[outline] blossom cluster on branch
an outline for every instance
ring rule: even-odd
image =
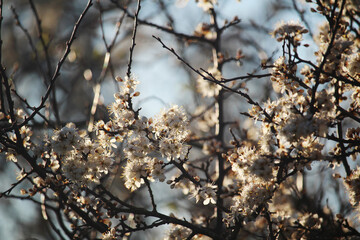
[[[228,32],[243,31],[240,19],[220,21],[221,3],[215,0],[194,0],[195,5],[210,21],[198,23],[192,34],[179,33],[168,10],[170,5],[161,0],[157,1],[171,24],[166,27],[150,22],[141,16],[142,1],[96,1],[100,16],[99,22],[106,51],[102,72],[94,88],[93,104],[86,121],[61,121],[58,94],[60,83],[59,77],[66,59],[71,59],[71,48],[94,1],[89,0],[73,27],[72,34],[65,44],[64,53],[53,69],[49,46],[40,33],[38,37],[44,52],[48,74],[43,74],[46,90],[38,106],[32,106],[19,92],[13,79],[18,76],[5,68],[6,59],[0,59],[1,84],[0,137],[0,156],[19,169],[16,182],[0,193],[0,198],[29,200],[41,207],[42,215],[59,239],[124,239],[141,238],[149,232],[155,234],[157,239],[331,239],[360,239],[359,215],[360,187],[360,168],[358,163],[360,148],[360,2],[355,0],[307,0],[303,8],[324,17],[324,22],[315,35],[296,0],[290,1],[302,20],[277,23],[271,34],[278,44],[279,53],[258,61],[253,71],[243,76],[227,78],[231,69],[243,71],[242,62],[250,59],[242,50],[225,47]],[[198,51],[207,50],[208,65],[198,67],[159,37],[153,36],[154,44],[179,61],[190,74],[194,105],[189,108],[173,105],[150,117],[142,116],[142,109],[135,107],[141,95],[137,88],[140,82],[132,72],[133,55],[141,25],[149,26],[177,38],[180,44]],[[111,52],[121,29],[128,27],[123,23],[124,17],[133,22],[130,35],[121,40],[131,40],[126,77],[115,77]],[[113,8],[122,13],[113,42],[108,44],[102,16]],[[100,86],[105,77],[112,79],[118,88],[106,111],[101,112]],[[41,73],[46,72],[27,30],[13,7],[12,11],[17,24],[28,39]],[[319,193],[312,193],[316,180],[309,173],[325,178],[335,186],[332,195],[327,190],[325,180],[319,184]],[[34,14],[38,30],[42,33],[41,20],[33,1],[29,0],[31,10]],[[303,49],[310,47],[308,35],[313,37],[314,56],[304,58]],[[328,200],[337,198],[338,209],[327,204]],[[244,41],[259,52],[265,53],[257,44]],[[167,227],[166,231],[159,236],[158,227]],[[255,97],[259,91],[264,98]],[[175,210],[184,209],[185,215]],[[249,111],[239,113],[245,107]],[[3,6],[0,0],[0,15]]]

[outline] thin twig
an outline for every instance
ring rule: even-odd
[[[226,78],[222,79],[222,83],[223,81],[224,83],[233,81],[238,80],[242,80],[254,78],[259,78],[270,77],[271,75],[270,73],[262,74],[253,74],[249,73],[245,76],[241,76],[232,78]]]
[[[313,34],[309,23],[304,16],[304,10],[299,9],[297,5],[296,0],[292,0],[292,3],[295,10],[297,12],[301,19],[301,21],[303,21],[309,32],[309,36],[310,34],[311,38],[313,38]]]
[[[31,171],[27,173],[26,172],[24,176],[15,183],[13,183],[9,189],[1,193],[0,196],[9,195],[14,188],[16,187],[26,179],[27,177],[28,176],[33,172]]]
[[[113,210],[119,213],[123,212],[124,213],[128,213],[139,214],[145,216],[153,217],[161,219],[164,223],[171,223],[183,226],[188,228],[198,233],[206,235],[215,239],[220,239],[220,233],[215,232],[211,229],[195,224],[188,222],[189,221],[179,219],[175,217],[169,216],[166,215],[159,212],[149,211],[143,208],[139,208],[129,204],[123,201],[114,195],[102,186],[98,186],[112,199],[110,200],[117,202],[126,207],[127,208],[118,207],[114,207]],[[100,195],[90,190],[91,192],[95,194],[95,196],[101,198],[104,202],[108,202],[110,203],[111,202]]]
[[[43,48],[47,66],[47,78],[50,82],[52,67],[51,62],[48,50],[48,45],[45,41],[43,35],[43,31],[41,25],[41,20],[38,13],[34,3],[33,4],[33,0],[29,0],[30,5],[33,12],[36,20],[36,24],[38,31],[38,37],[40,41]],[[58,104],[56,98],[56,88],[52,88],[52,92],[50,98],[51,106],[52,106],[57,125],[59,125],[60,121],[60,116],[58,108]],[[46,82],[46,86],[48,87],[49,82]]]
[[[53,223],[52,217],[50,217],[46,220],[48,221],[51,228],[60,238],[61,240],[65,240],[65,238],[62,234],[60,230],[59,230],[54,222]],[[54,212],[57,210],[53,210]],[[48,213],[47,213],[48,215],[50,214]]]
[[[339,13],[336,19],[336,22],[334,28],[332,32],[332,36],[329,43],[325,53],[324,53],[322,61],[316,72],[315,78],[316,82],[315,85],[312,90],[310,106],[312,112],[316,112],[315,111],[314,105],[316,100],[315,95],[317,91],[317,89],[320,84],[320,75],[327,61],[328,56],[329,56],[335,42],[336,34],[337,36],[337,31],[340,26],[340,20],[342,16],[343,8],[344,10],[346,0],[343,0],[342,3]],[[334,4],[334,9],[333,14],[335,10],[337,3]],[[332,20],[329,24],[331,25]]]
[[[40,72],[43,77],[43,79],[45,86],[47,86],[46,79],[47,81],[47,77],[41,66],[40,60],[39,59],[39,55],[34,43],[30,35],[29,31],[25,28],[20,20],[20,19],[16,10],[15,7],[11,6],[10,7],[11,11],[12,10],[16,24],[22,31],[27,39],[31,49],[32,50],[34,54],[35,60],[38,66]]]
[[[93,129],[97,107],[100,99],[101,85],[105,78],[106,74],[108,70],[111,65],[111,51],[120,32],[120,27],[122,23],[125,16],[125,14],[122,15],[117,23],[116,30],[116,32],[110,44],[107,43],[105,36],[104,26],[102,18],[103,13],[103,9],[99,0],[97,1],[98,5],[100,14],[100,27],[102,34],[102,38],[107,51],[104,57],[104,60],[102,70],[98,80],[93,88],[94,94],[94,96],[92,106],[90,112],[90,117],[88,125],[88,130],[89,132],[93,131]],[[113,78],[114,79],[115,79],[114,75]]]
[[[62,56],[57,64],[56,68],[51,79],[50,84],[45,94],[42,98],[40,105],[34,109],[33,113],[18,126],[21,127],[25,125],[43,108],[44,108],[46,101],[48,98],[55,84],[55,82],[59,76],[60,75],[60,71],[67,57],[70,52],[72,44],[76,38],[76,34],[83,19],[86,14],[92,5],[93,5],[92,0],[89,0],[85,8],[74,25],[73,30],[69,39],[66,43],[66,48]]]
[[[186,39],[184,40],[191,41],[195,41],[204,42],[212,45],[213,43],[213,41],[202,36],[202,37],[195,36],[177,32],[173,29],[168,27],[164,27],[141,19],[138,19],[138,23],[144,25],[148,26],[153,27],[167,33],[169,33],[179,38]],[[135,18],[135,16],[128,11],[126,7],[121,6],[116,0],[111,0],[117,7],[126,13],[128,17],[133,18]]]
[[[141,7],[141,0],[138,0],[137,10],[136,10],[134,18],[134,24],[133,28],[132,43],[130,49],[129,60],[128,64],[127,73],[126,74],[129,79],[131,76],[131,70],[133,57],[133,53],[136,43],[136,36],[138,25],[138,15],[140,11]]]
[[[2,46],[3,42],[1,33],[2,31],[3,12],[3,0],[0,0],[0,65],[2,62]],[[3,94],[3,85],[1,80],[5,80],[2,78],[0,80],[0,96],[1,112],[5,115],[6,115],[5,104],[5,96]]]
[[[159,37],[153,36],[153,37],[161,43],[163,47],[164,48],[168,50],[177,57],[177,59],[184,63],[187,66],[193,71],[204,79],[217,84],[229,91],[240,95],[241,96],[247,99],[247,102],[252,105],[258,106],[267,119],[267,121],[271,122],[272,121],[272,117],[260,106],[260,104],[252,100],[249,95],[239,90],[235,90],[227,86],[213,77],[212,74],[208,73],[207,71],[203,70],[209,76],[206,76],[198,70],[193,67],[175,52],[175,50],[166,46]]]
[[[154,197],[153,192],[151,188],[149,180],[145,177],[144,179],[145,183],[147,186],[149,192],[152,205],[154,213],[155,212],[157,211],[157,209]]]

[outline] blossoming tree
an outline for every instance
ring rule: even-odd
[[[359,239],[360,169],[357,165],[360,146],[360,0],[334,0],[280,1],[272,7],[288,4],[299,21],[281,21],[270,31],[255,24],[247,28],[242,27],[241,17],[235,17],[231,20],[221,19],[222,8],[216,0],[176,1],[153,1],[167,18],[170,25],[154,23],[141,17],[148,0],[128,1],[88,1],[74,23],[71,33],[61,49],[63,54],[51,50],[54,44],[44,32],[42,17],[34,1],[30,0],[24,6],[33,14],[37,37],[33,36],[19,13],[19,6],[12,6],[12,18],[30,49],[32,62],[46,89],[35,106],[23,97],[17,83],[26,75],[20,60],[12,71],[6,58],[0,58],[1,67],[0,155],[7,167],[13,164],[18,170],[17,179],[0,193],[0,201],[20,199],[30,201],[38,208],[51,230],[51,235],[58,239],[145,239],[149,231],[155,239]],[[141,96],[136,86],[142,81],[132,70],[137,44],[145,34],[152,35],[153,47],[178,61],[191,77],[195,102],[194,106],[185,107],[171,105],[152,117],[142,115],[143,110],[135,104]],[[89,99],[87,119],[77,122],[66,116],[61,98],[69,98],[71,94],[55,94],[64,91],[61,81],[66,81],[62,75],[74,77],[71,68],[76,62],[77,37],[90,42],[89,35],[84,37],[82,29],[88,29],[93,23],[98,24],[106,50],[98,80],[92,79],[93,71],[82,69],[85,75],[75,77],[92,81],[94,90]],[[171,10],[177,4],[202,11],[207,20],[188,33],[178,32]],[[278,45],[266,53],[260,44],[237,37],[255,51],[237,50],[230,44],[235,34],[243,34],[254,29],[265,32],[265,36],[276,38]],[[116,56],[113,52],[116,44],[124,42],[130,43],[124,76],[115,75]],[[106,111],[101,106],[101,86],[105,78],[113,79],[118,89]],[[183,49],[192,47],[197,51],[204,51],[208,62],[198,67]],[[104,19],[114,13],[117,17],[115,34],[109,44]],[[324,20],[315,34],[312,19],[307,17],[309,12]],[[255,68],[240,76],[246,61],[252,61]],[[312,193],[313,185],[326,175],[327,179],[318,189],[318,193]],[[164,193],[172,197],[175,207],[166,207]],[[314,55],[305,57],[304,50],[310,47],[316,50]],[[163,40],[155,30],[172,37],[175,41]],[[7,6],[0,0],[1,15]],[[9,41],[5,41],[1,50],[6,52]],[[241,113],[236,102],[248,110]],[[237,6],[248,4],[244,1],[230,4]],[[247,55],[261,53],[259,59]],[[151,33],[145,31],[142,26],[149,26]],[[185,48],[173,49],[174,43]],[[336,187],[326,187],[325,183],[331,184]],[[76,88],[75,81],[69,84]],[[329,199],[337,204],[328,204]]]

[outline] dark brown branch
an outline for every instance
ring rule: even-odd
[[[204,42],[208,43],[212,45],[213,44],[212,40],[210,40],[204,37],[200,37],[177,32],[173,29],[171,28],[165,27],[146,21],[147,20],[138,19],[138,23],[144,25],[148,26],[153,27],[162,31],[173,35],[176,37],[184,39],[188,41],[195,41]],[[134,19],[136,17],[128,11],[126,7],[121,6],[116,0],[111,0],[116,6],[127,14],[127,16]]]
[[[311,103],[310,102],[311,111],[315,114],[315,110],[314,106],[316,99],[315,100],[315,95],[317,91],[317,89],[320,84],[320,75],[327,61],[328,56],[329,56],[335,42],[336,37],[338,29],[340,26],[340,18],[341,20],[343,10],[345,6],[346,0],[343,0],[342,3],[338,16],[337,16],[335,25],[333,30],[331,38],[325,53],[318,69],[316,72],[315,77],[316,82],[314,87],[312,88]],[[335,2],[333,11],[335,11],[337,5]],[[331,22],[329,22],[330,26],[331,28]]]
[[[148,189],[148,191],[150,196],[151,202],[153,209],[154,213],[155,212],[157,211],[156,206],[156,204],[154,198],[153,192],[151,188],[149,180],[146,178],[144,178],[145,183]]]
[[[0,0],[0,64],[2,69],[2,47],[3,43],[2,36],[2,30],[3,12],[3,0]],[[3,114],[6,115],[5,102],[5,97],[3,91],[3,83],[2,83],[4,80],[1,76],[0,81],[0,103],[1,109],[0,109]]]

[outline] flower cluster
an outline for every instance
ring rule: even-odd
[[[196,28],[194,32],[194,35],[199,37],[203,37],[210,40],[214,40],[216,37],[216,32],[211,29],[211,25],[210,25],[206,23],[199,23]]]
[[[177,188],[182,190],[183,194],[187,195],[193,193],[198,193],[198,191],[197,187],[193,181],[192,181],[188,178],[180,177],[183,175],[179,174],[181,175],[176,174],[171,179],[167,181],[167,184],[169,184],[171,189]],[[198,181],[198,176],[196,175],[196,171],[187,164],[184,164],[183,167],[186,171],[188,175],[191,178],[196,181],[197,179]]]
[[[318,64],[324,61],[324,71],[331,73],[336,71],[341,72],[344,67],[344,62],[345,64],[344,58],[345,58],[352,54],[354,41],[351,39],[354,38],[343,31],[346,29],[340,29],[335,36],[334,41],[331,41],[331,37],[328,24],[324,24],[320,29],[320,33],[317,37],[317,41],[319,45],[319,50],[315,54],[317,57]],[[326,76],[323,76],[323,81],[329,81]],[[345,25],[347,23],[343,22],[341,23]],[[332,46],[328,45],[332,42]],[[328,50],[329,46],[331,48]],[[326,57],[324,60],[324,55]]]
[[[270,202],[275,190],[276,190],[276,185],[274,181],[264,182],[261,178],[248,176],[246,183],[241,190],[239,195],[232,198],[231,213],[227,214],[227,218],[226,220],[227,224],[231,225],[240,214],[243,217],[245,221],[250,221],[254,219],[253,214],[261,212],[263,208],[268,208],[268,203]]]
[[[282,56],[281,57],[277,59],[274,63],[274,67],[272,69],[273,71],[271,76],[271,80],[273,83],[274,91],[283,93],[286,91],[296,92],[299,86],[299,84],[290,77],[296,73],[297,65],[289,66],[285,63],[285,58],[286,57]]]
[[[84,131],[78,131],[74,123],[68,123],[66,126],[59,130],[55,130],[50,142],[51,148],[50,164],[53,170],[57,170],[58,162],[60,162],[61,170],[69,180],[80,186],[84,184],[87,185],[92,182],[99,183],[102,176],[108,173],[113,160],[113,155],[111,150],[106,143],[104,145],[103,139],[99,138],[98,141],[94,141],[88,137]]]
[[[291,39],[292,43],[295,47],[299,45],[300,41],[302,40],[302,36],[303,34],[308,32],[308,30],[303,27],[299,22],[290,21],[286,23],[282,21],[283,22],[277,23],[277,24],[274,31],[271,33],[273,37],[277,37],[277,41],[281,42],[285,39]]]
[[[115,94],[115,102],[110,105],[109,109],[110,113],[113,117],[109,122],[105,123],[101,121],[96,124],[97,133],[105,141],[104,145],[115,147],[117,142],[123,143],[124,149],[124,155],[127,161],[123,174],[125,181],[125,186],[132,191],[138,188],[144,183],[143,179],[165,181],[164,168],[164,161],[159,159],[159,154],[164,158],[170,161],[185,157],[189,149],[185,142],[189,133],[187,126],[187,119],[183,109],[177,106],[174,106],[167,110],[163,110],[159,115],[149,119],[145,117],[140,118],[139,113],[132,108],[132,98],[139,96],[139,92],[135,92],[136,86],[138,82],[132,78],[125,78],[125,80],[120,79],[123,83],[121,91]]]
[[[215,185],[208,183],[206,185],[202,187],[197,189],[198,190],[194,192],[195,199],[196,197],[196,202],[197,202],[201,199],[203,199],[203,203],[204,205],[208,205],[209,203],[214,204],[216,204],[216,191],[217,187]]]
[[[360,81],[360,53],[356,52],[358,53],[354,53],[349,56],[348,61],[346,61],[345,66],[345,70],[350,76],[358,81]]]
[[[210,238],[205,236],[206,235],[198,234],[197,234],[193,236],[191,230],[182,226],[176,225],[172,225],[170,230],[167,233],[164,239],[162,240],[179,240],[188,239],[191,235],[191,239],[196,240],[210,240]]]
[[[356,160],[357,156],[359,155],[360,145],[358,144],[360,140],[360,127],[356,127],[358,128],[349,128],[346,133],[346,138],[353,142],[349,143],[349,148],[351,148],[353,149],[351,154],[350,157],[354,160]]]
[[[161,181],[165,180],[163,165],[163,161],[152,155],[158,152],[165,158],[169,160],[174,160],[185,157],[188,151],[188,146],[184,143],[188,134],[186,119],[186,117],[182,109],[176,106],[171,107],[168,111],[164,111],[157,117],[153,120],[144,118],[141,121],[139,118],[136,122],[143,122],[137,125],[143,128],[138,128],[129,132],[128,139],[125,145],[126,147],[124,152],[128,162],[124,170],[124,176],[126,180],[125,186],[132,190],[137,189],[144,182],[143,178],[149,178],[150,180],[157,179]]]
[[[353,14],[357,14],[355,13],[360,11],[360,1],[358,0],[351,0],[346,4],[346,8],[349,9],[347,10]]]
[[[170,229],[170,230],[167,235],[169,235],[163,239],[166,240],[180,240],[185,239],[191,234],[191,230],[187,228],[181,226],[175,225]]]
[[[273,123],[262,122],[261,131],[263,137],[260,141],[261,148],[266,152],[273,148],[278,144],[278,153],[281,154],[287,148],[291,146],[298,147],[303,157],[309,157],[315,159],[321,155],[321,150],[322,148],[317,137],[325,137],[327,133],[329,124],[333,120],[329,116],[333,111],[323,114],[322,108],[328,108],[326,104],[331,96],[325,92],[322,94],[318,95],[318,100],[316,103],[320,111],[314,115],[309,112],[310,108],[306,99],[303,95],[297,94],[293,94],[285,96],[275,101],[267,103],[265,107],[266,112],[273,116]],[[312,156],[307,156],[310,152]],[[295,102],[299,105],[294,105]]]
[[[232,170],[238,175],[240,180],[247,181],[248,176],[255,175],[259,177],[264,179],[269,180],[273,178],[275,173],[274,170],[274,163],[268,159],[264,157],[259,156],[259,152],[255,148],[251,148],[247,146],[243,146],[234,149],[228,152],[227,160],[231,163]]]
[[[30,139],[33,134],[32,129],[25,125],[19,129],[19,133],[22,144],[22,146],[26,149],[30,149],[34,145],[33,144]],[[0,119],[1,127],[8,126],[12,125],[12,120],[10,116],[11,115],[6,115],[2,112],[0,112]],[[15,121],[19,121],[20,122],[24,120],[25,120],[26,116],[25,112],[21,109],[16,109],[16,111],[14,111],[14,115]],[[6,159],[13,162],[17,162],[17,154],[13,151],[10,149],[7,151],[5,151]],[[18,137],[15,131],[10,131],[12,132],[7,132],[7,138],[16,143],[18,141]],[[2,151],[2,145],[0,142],[0,154]]]
[[[132,105],[131,99],[134,97],[139,96],[140,92],[135,92],[136,87],[138,83],[134,78],[130,78],[126,77],[124,81],[122,78],[117,78],[118,81],[123,82],[120,92],[114,94],[115,101],[109,107],[109,111],[113,118],[112,121],[107,123],[108,127],[112,130],[119,131],[121,134],[121,131],[127,131],[135,122],[135,112],[131,108],[131,103]],[[104,122],[100,121],[100,125]]]
[[[351,175],[344,179],[345,186],[347,189],[349,193],[349,199],[352,206],[356,206],[357,207],[359,206],[360,196],[360,167],[356,167],[358,168],[354,170]]]
[[[260,151],[254,147],[244,146],[238,146],[233,149],[228,151],[228,152],[224,157],[230,162],[233,173],[234,171],[234,176],[239,182],[236,186],[229,189],[229,191],[236,194],[231,199],[232,204],[230,205],[231,213],[227,214],[226,223],[230,226],[240,214],[246,221],[252,220],[252,214],[256,212],[260,212],[270,201],[276,189],[277,184],[275,182],[276,169],[273,161],[265,156],[261,156]]]
[[[215,4],[217,4],[217,0],[196,0],[197,3],[198,1],[198,6],[202,8],[205,11],[210,11],[208,10],[213,9]]]
[[[101,239],[104,240],[116,240],[117,238],[115,237],[116,231],[116,229],[115,228],[111,228],[111,230],[103,234]]]
[[[200,78],[198,78],[197,81],[197,91],[204,97],[216,97],[219,93],[222,87],[218,84],[215,82],[207,80]],[[218,81],[221,81],[222,77],[221,73],[217,68],[213,67],[207,70],[208,73],[212,75],[212,77]]]
[[[164,158],[171,159],[184,158],[188,150],[188,146],[183,144],[187,138],[189,134],[186,115],[184,113],[183,109],[177,106],[174,106],[166,111],[162,111],[159,116],[154,119],[153,127],[153,131],[155,138],[159,143],[159,148],[161,153]]]
[[[134,104],[140,94],[136,89],[139,82],[132,76],[115,78],[121,85],[108,109],[108,120],[98,120],[91,132],[78,129],[74,123],[69,123],[54,130],[49,130],[50,126],[61,124],[65,118],[58,119],[51,91],[47,92],[39,107],[31,107],[26,100],[18,96],[28,108],[29,117],[22,110],[8,109],[13,105],[12,92],[6,81],[5,68],[3,72],[2,107],[0,114],[0,150],[18,169],[17,181],[6,191],[0,193],[0,197],[32,199],[41,206],[43,215],[58,216],[59,224],[51,224],[60,237],[112,239],[142,237],[141,232],[172,223],[164,239],[244,239],[253,238],[255,233],[264,238],[275,239],[329,239],[334,236],[345,237],[360,236],[357,226],[346,219],[352,217],[352,212],[344,219],[322,205],[327,194],[314,194],[316,202],[311,205],[313,195],[307,186],[314,174],[306,174],[314,168],[331,170],[336,165],[344,168],[343,182],[351,204],[339,198],[341,211],[351,206],[357,209],[356,220],[360,211],[360,167],[354,165],[359,158],[360,143],[360,81],[359,0],[337,1],[333,0],[311,1],[317,8],[311,11],[322,13],[327,21],[314,38],[318,46],[313,60],[302,57],[303,38],[308,31],[300,22],[291,21],[278,23],[271,35],[282,44],[281,53],[264,60],[252,73],[226,79],[221,75],[233,75],[232,69],[242,56],[242,50],[233,51],[229,44],[217,44],[228,39],[224,37],[232,27],[240,22],[236,16],[230,23],[216,8],[217,0],[194,0],[210,19],[210,23],[199,23],[192,35],[178,33],[173,30],[176,19],[169,15],[171,22],[166,30],[191,45],[196,40],[197,47],[207,43],[212,49],[212,66],[200,72],[159,38],[155,37],[165,48],[200,77],[196,80],[196,94],[193,116],[189,119],[183,107],[173,105],[151,117],[143,117]],[[191,199],[192,203],[175,205],[189,211],[178,218],[173,214],[164,214],[173,204],[165,205],[153,182],[166,182],[169,191],[186,194],[180,199]],[[234,116],[238,96],[252,106],[248,113],[241,112],[246,120]],[[274,89],[263,88],[262,96],[251,94],[256,79],[268,80]],[[115,192],[109,186],[118,175],[127,190]],[[32,184],[28,190],[21,189],[20,193],[27,196],[16,196],[11,192],[24,181]],[[139,1],[133,32],[146,20],[141,19]],[[33,133],[29,124],[39,127],[38,116],[43,118],[45,128]],[[129,15],[126,4],[116,9]],[[258,51],[263,47],[248,44]],[[56,88],[53,79],[48,89]],[[294,1],[294,8],[304,17]],[[31,198],[39,192],[40,200]],[[162,4],[162,9],[166,12],[168,4]],[[243,110],[243,102],[238,102],[239,109]],[[319,189],[324,190],[325,184],[319,184]],[[105,59],[110,56],[110,45]],[[241,44],[249,41],[239,38]],[[132,51],[136,41],[134,33]],[[334,178],[342,178],[336,172]],[[48,109],[43,116],[42,108]],[[46,136],[42,140],[36,136]],[[340,189],[337,181],[336,190]]]
[[[206,106],[202,105],[195,110],[194,115],[196,118],[196,129],[198,129],[202,131],[203,132],[209,132],[211,128],[215,126],[218,122],[218,109],[214,107],[207,109]]]

